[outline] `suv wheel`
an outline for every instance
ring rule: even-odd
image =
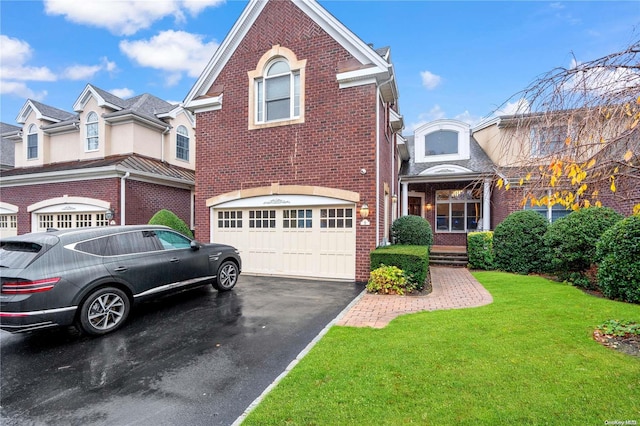
[[[80,326],[82,330],[88,334],[95,335],[100,335],[108,333],[117,329],[125,322],[130,310],[130,301],[126,294],[117,288],[107,287],[98,290],[89,295],[82,305],[80,312]]]
[[[237,281],[239,273],[238,268],[234,262],[230,261],[227,261],[222,264],[218,270],[217,276],[213,286],[216,290],[221,291],[227,291],[232,289],[235,285]]]

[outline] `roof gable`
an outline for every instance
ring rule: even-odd
[[[20,124],[24,124],[31,112],[34,112],[38,120],[42,120],[54,123],[72,119],[75,115],[75,114],[52,107],[30,99],[28,99],[16,119],[16,122]]]
[[[388,55],[388,49],[378,52],[361,40],[314,0],[289,0],[363,65],[358,69],[346,71],[338,74],[337,78],[341,85],[350,86],[357,85],[359,81],[367,80],[368,83],[375,81],[381,82],[389,80],[393,72],[392,67],[386,59]],[[269,1],[259,0],[251,0],[243,12],[223,41],[184,100],[185,108],[191,108],[208,104],[221,104],[222,96],[211,96],[206,99],[198,99],[204,97],[253,25],[266,6]]]

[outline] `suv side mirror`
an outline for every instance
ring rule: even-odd
[[[190,246],[192,250],[196,251],[200,249],[201,245],[198,241],[194,240],[193,239],[190,243]]]

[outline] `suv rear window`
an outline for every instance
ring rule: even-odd
[[[40,244],[22,241],[7,241],[0,244],[0,267],[16,269],[22,269],[29,265],[38,255],[42,248]]]

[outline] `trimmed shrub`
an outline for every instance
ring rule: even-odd
[[[410,292],[415,288],[406,278],[404,272],[399,268],[395,266],[389,266],[383,265],[370,272],[370,278],[366,287],[369,292],[374,293],[404,295],[405,291]]]
[[[433,234],[430,223],[425,219],[419,216],[411,215],[399,217],[393,222],[391,231],[394,244],[405,245],[416,245],[431,246],[433,243]]]
[[[634,215],[618,222],[603,234],[596,247],[596,257],[599,261],[597,276],[600,288],[605,296],[611,299],[617,299],[633,303],[640,303],[640,215]]]
[[[547,219],[535,211],[529,210],[523,210],[512,213],[494,229],[493,243],[496,267],[501,270],[523,274],[527,274],[531,272],[540,272],[545,270],[546,256],[546,250],[543,239],[548,225]]]
[[[591,207],[575,211],[549,225],[544,237],[545,245],[547,247],[550,258],[550,267],[552,271],[557,272],[560,278],[572,281],[578,286],[595,289],[596,285],[588,280],[585,273],[595,261],[596,245],[603,233],[624,217],[609,207]]]
[[[426,282],[429,262],[428,246],[412,246],[392,245],[378,248],[370,253],[370,270],[372,271],[383,265],[395,266],[401,269],[404,273],[405,278],[413,285],[415,289],[422,290]]]
[[[494,260],[493,241],[493,231],[484,231],[482,232],[472,232],[468,234],[467,241],[467,249],[468,253],[469,267],[473,269],[478,269],[491,270],[495,268]]]
[[[192,233],[190,229],[185,222],[172,212],[166,209],[162,209],[153,215],[151,219],[149,220],[149,224],[158,225],[162,225],[167,226],[175,230],[192,239],[194,238]]]

